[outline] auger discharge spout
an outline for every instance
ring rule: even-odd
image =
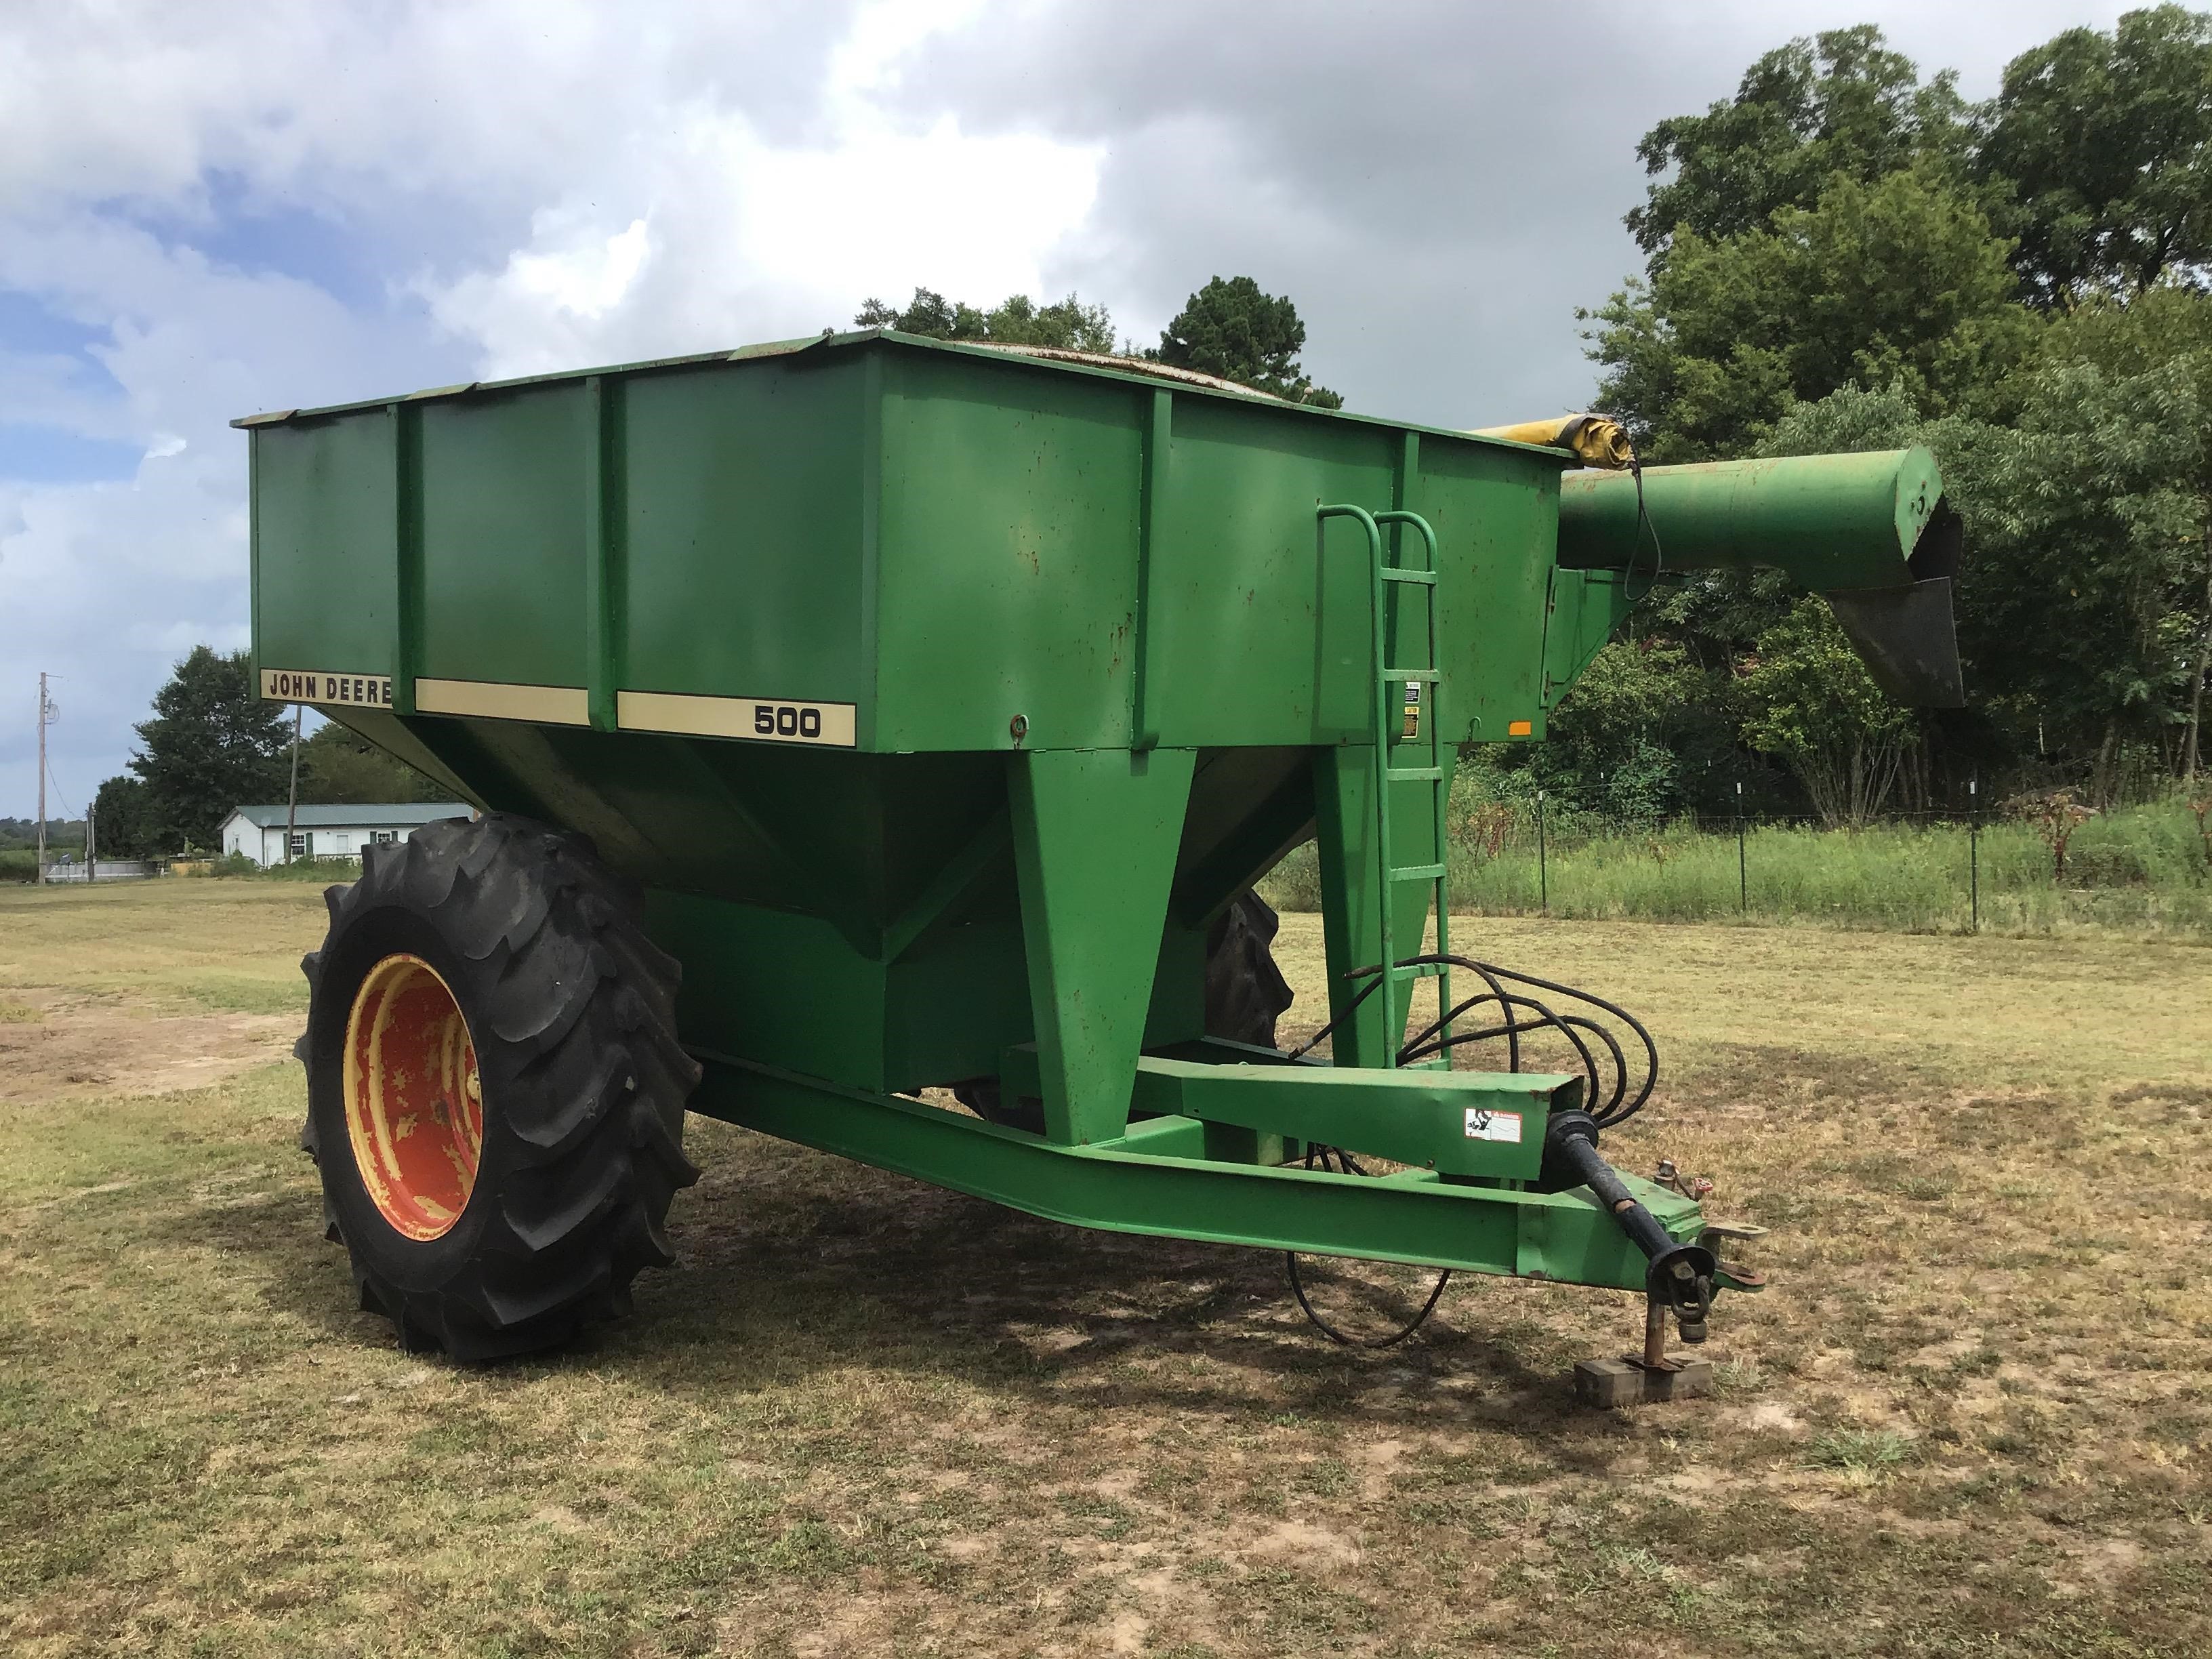
[[[1953,619],[1952,587],[1960,550],[1960,520],[1947,501],[1935,457],[1923,447],[1899,451],[1749,460],[1566,474],[1561,483],[1558,563],[1565,569],[1620,570],[1641,578],[1689,570],[1770,567],[1782,570],[1825,598],[1880,686],[1904,702],[1923,707],[1958,707],[1965,700]]]

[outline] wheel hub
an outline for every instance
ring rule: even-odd
[[[349,1012],[344,1054],[343,1101],[352,1152],[363,1186],[388,1224],[407,1238],[424,1242],[441,1237],[457,1223],[473,1188],[483,1139],[482,1091],[475,1050],[465,1017],[447,984],[427,962],[411,954],[394,954],[380,959],[362,980]]]

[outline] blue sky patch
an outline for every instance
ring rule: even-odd
[[[90,355],[90,349],[112,338],[109,328],[88,325],[54,312],[26,291],[0,288],[0,346],[26,354],[65,356],[81,358],[105,376],[106,369]]]
[[[189,246],[216,264],[252,273],[275,273],[312,283],[349,307],[378,308],[386,301],[386,276],[379,263],[379,250],[334,218],[255,194],[234,172],[211,171],[204,175],[208,216],[166,215],[112,203],[108,208],[168,243]]]
[[[127,479],[134,477],[144,451],[136,443],[86,437],[52,426],[19,424],[0,421],[0,479],[44,483],[78,483]]]

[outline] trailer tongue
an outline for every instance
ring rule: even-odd
[[[1697,1197],[1610,1168],[1599,1139],[1650,1096],[1656,1052],[1624,1011],[1462,953],[1448,910],[1446,802],[1459,744],[1528,739],[1652,576],[1651,532],[1671,567],[1759,559],[1854,594],[1914,590],[1918,532],[1948,509],[1923,453],[1758,464],[1769,495],[1820,472],[1821,489],[1746,530],[1744,497],[1674,486],[1665,468],[1560,484],[1572,450],[1313,410],[1097,362],[1042,358],[875,331],[252,419],[254,650],[263,696],[313,704],[449,786],[483,812],[368,853],[310,970],[308,1144],[363,1295],[413,1342],[478,1358],[538,1348],[623,1308],[635,1273],[662,1260],[687,1108],[1079,1225],[1632,1291],[1699,1340],[1717,1291],[1751,1283],[1719,1263]],[[1252,884],[1306,839],[1317,839],[1330,991],[1327,1061],[1273,1044],[1278,994]],[[1942,662],[1917,613],[1913,660]]]

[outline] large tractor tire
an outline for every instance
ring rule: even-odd
[[[360,880],[326,890],[331,925],[323,947],[302,960],[312,993],[308,1026],[295,1051],[308,1071],[309,1111],[301,1143],[319,1167],[328,1238],[347,1247],[363,1309],[391,1317],[404,1347],[480,1361],[545,1348],[628,1310],[629,1285],[641,1269],[673,1260],[662,1228],[674,1192],[698,1176],[680,1147],[685,1103],[700,1069],[677,1043],[672,1002],[681,970],[642,933],[636,893],[600,865],[588,839],[509,815],[428,823],[404,843],[365,848]]]
[[[1279,917],[1255,890],[1246,890],[1217,918],[1208,931],[1205,995],[1206,1035],[1266,1048],[1276,1047],[1276,1022],[1294,1001],[1294,993],[1273,960],[1271,944],[1279,930]]]
[[[1207,1035],[1265,1048],[1274,1048],[1276,1022],[1294,1000],[1294,993],[1272,958],[1272,941],[1280,927],[1278,915],[1255,890],[1246,890],[1216,919],[1208,930],[1205,988],[1205,1029]],[[995,1079],[979,1079],[956,1085],[955,1097],[988,1121],[1037,1133],[1044,1132],[1042,1102],[1034,1097],[1022,1097],[1009,1103]]]

